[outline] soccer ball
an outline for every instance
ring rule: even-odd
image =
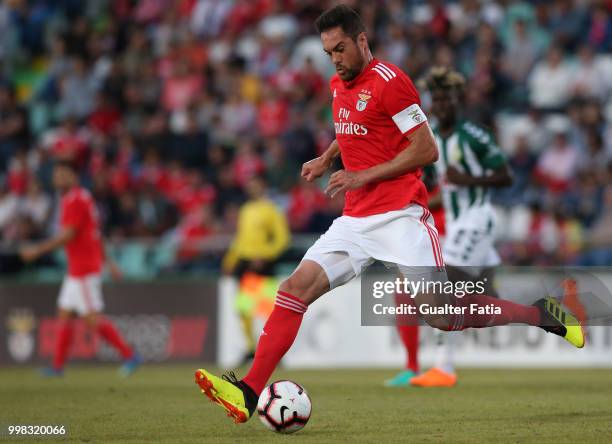
[[[275,432],[284,433],[293,433],[303,428],[310,418],[312,406],[311,401],[304,388],[294,382],[286,380],[282,380],[273,383],[264,389],[259,398],[257,408],[260,419],[264,425]]]

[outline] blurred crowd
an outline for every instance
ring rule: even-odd
[[[105,236],[114,240],[172,235],[185,244],[219,234],[233,234],[248,180],[255,176],[265,177],[269,196],[284,210],[293,233],[321,233],[341,210],[343,201],[326,199],[319,185],[298,180],[301,164],[325,150],[334,137],[327,80],[334,72],[312,27],[317,15],[336,2],[299,0],[4,0],[0,6],[0,229],[3,244],[10,245],[46,236],[58,220],[50,173],[54,159],[70,159],[79,165],[82,183],[92,191],[100,207]],[[464,73],[468,81],[463,114],[495,131],[514,171],[515,184],[495,196],[500,215],[501,252],[507,263],[611,265],[612,256],[612,1],[560,0],[522,2],[510,0],[345,1],[359,11],[365,21],[374,54],[401,67],[416,80],[434,64],[452,66]]]

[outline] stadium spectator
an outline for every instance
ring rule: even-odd
[[[27,148],[29,140],[28,115],[26,111],[17,101],[14,89],[7,85],[0,85],[0,171],[5,171],[12,156],[21,148]]]
[[[43,232],[50,216],[52,202],[50,198],[43,190],[39,181],[35,178],[31,178],[28,184],[27,192],[22,199],[19,212],[29,218],[36,226],[39,231]]]
[[[558,194],[568,191],[568,190],[577,170],[577,164],[579,156],[578,150],[575,146],[571,145],[565,128],[558,128],[553,138],[551,146],[547,148],[539,159],[536,168],[536,175],[541,185],[552,194]]]
[[[514,23],[513,35],[505,50],[503,63],[505,72],[515,84],[519,85],[524,84],[538,56],[538,49],[535,43],[529,34],[527,22],[523,20],[516,20]]]
[[[0,183],[0,230],[2,231],[4,240],[4,233],[7,228],[14,220],[18,212],[19,204],[19,200],[18,196],[11,192],[6,185],[6,183]]]
[[[571,91],[568,86],[572,84],[573,78],[573,73],[571,68],[564,58],[563,50],[559,47],[552,47],[548,52],[544,60],[537,62],[528,80],[529,86],[530,104],[534,107],[544,111],[561,111],[571,97]]]
[[[198,211],[194,211],[187,217],[183,221],[178,228],[178,248],[176,254],[177,264],[180,269],[185,270],[191,269],[195,266],[200,265],[206,260],[206,249],[203,243],[208,237],[213,235],[217,230],[210,207],[207,205],[201,205]]]

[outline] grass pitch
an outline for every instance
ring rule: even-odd
[[[93,367],[71,366],[61,380],[42,379],[33,368],[0,368],[0,423],[3,429],[0,439],[10,442],[40,442],[41,438],[7,437],[7,424],[67,425],[68,433],[64,438],[43,438],[48,441],[120,443],[150,442],[173,443],[222,442],[326,442],[341,441],[364,442],[451,442],[455,443],[494,442],[612,442],[612,372],[608,370],[462,370],[458,387],[451,389],[382,388],[382,381],[394,373],[388,370],[279,371],[274,378],[291,379],[305,386],[313,402],[313,414],[306,428],[293,435],[278,435],[269,431],[255,418],[243,425],[234,425],[219,408],[202,396],[193,381],[194,366],[145,366],[130,379],[124,380],[117,375],[116,368],[108,366]]]

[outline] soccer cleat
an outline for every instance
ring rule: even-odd
[[[411,379],[409,383],[413,386],[422,387],[452,387],[456,384],[457,380],[456,374],[447,372],[435,367],[433,367],[427,371]]]
[[[388,379],[384,382],[384,386],[389,387],[400,387],[409,386],[411,379],[415,377],[416,373],[414,371],[407,369],[409,370],[404,370],[400,372],[392,378]]]
[[[142,358],[135,352],[134,355],[123,363],[119,370],[120,374],[124,377],[127,377],[131,375],[139,368],[142,363]]]
[[[41,376],[51,378],[62,377],[63,375],[63,369],[58,369],[51,367],[47,367],[40,369],[40,371],[39,372]]]
[[[571,344],[578,348],[584,347],[585,341],[585,334],[582,326],[578,320],[570,313],[564,310],[558,301],[554,298],[548,297],[537,301],[532,305],[539,309],[541,317],[540,327],[547,332],[555,334],[562,337]]]
[[[256,393],[246,384],[242,381],[238,380],[233,372],[229,372],[229,375],[224,375],[220,378],[202,369],[198,369],[195,374],[195,381],[201,389],[202,393],[208,397],[211,401],[217,403],[226,410],[228,416],[234,419],[234,423],[244,423],[251,417],[257,407],[258,397]]]

